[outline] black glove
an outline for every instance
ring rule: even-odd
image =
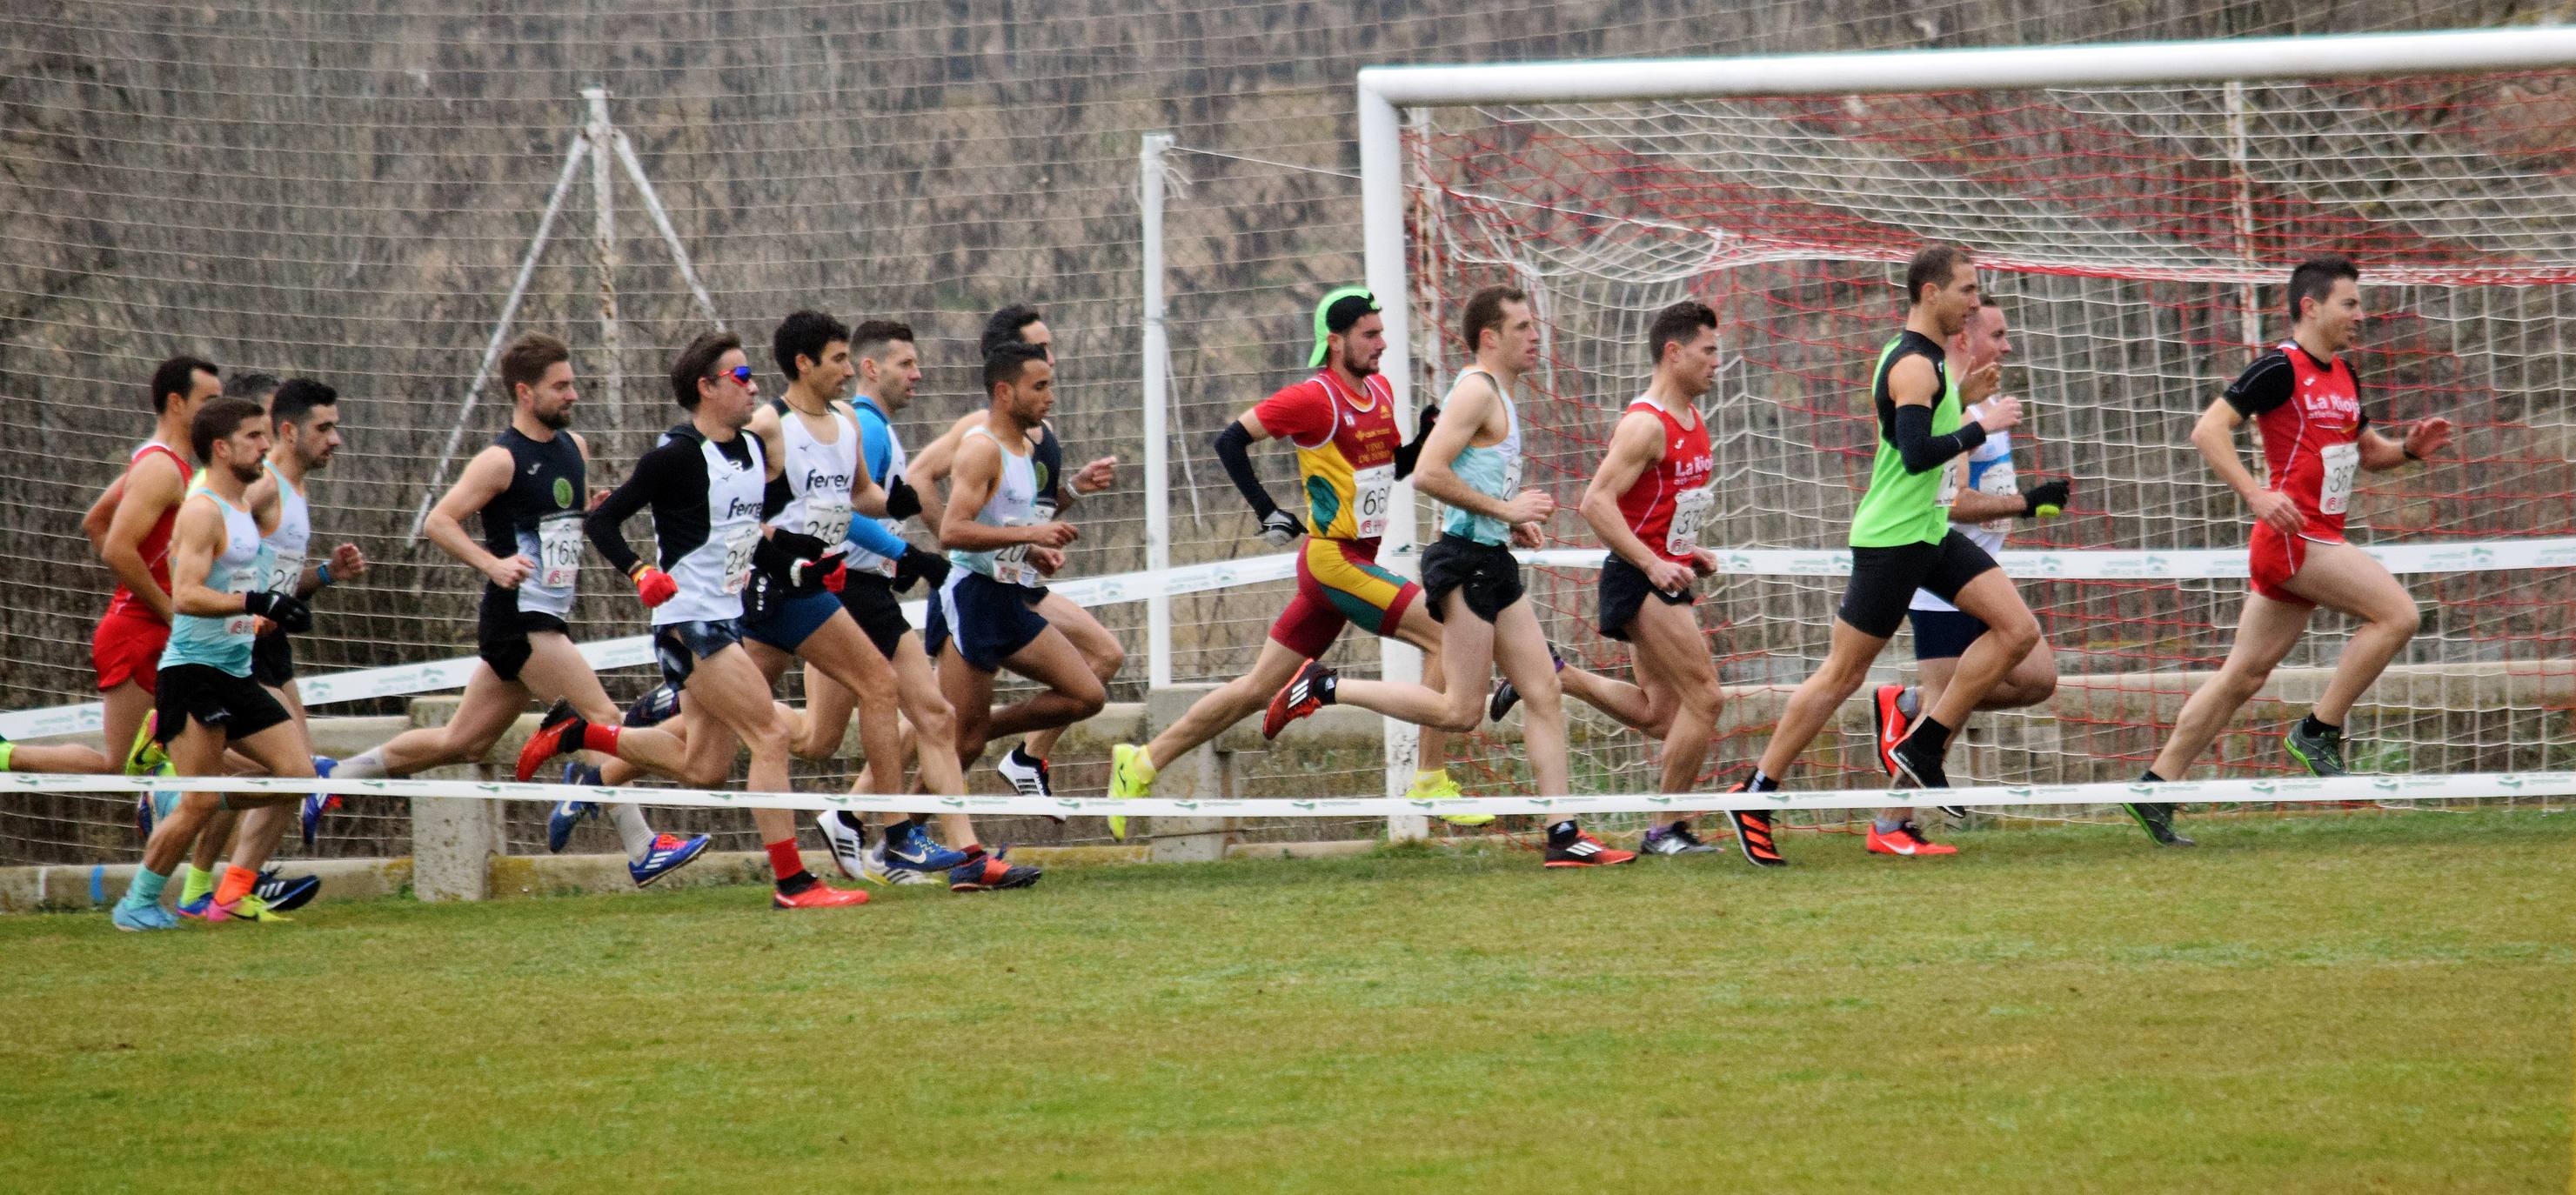
[[[918,493],[900,476],[890,480],[885,487],[887,493],[886,504],[887,518],[900,520],[919,514],[922,508]]]
[[[741,595],[742,610],[741,619],[746,622],[759,622],[776,612],[790,596],[784,575],[766,568],[755,567],[750,574]]]
[[[1306,534],[1307,528],[1296,515],[1283,509],[1274,508],[1261,519],[1261,535],[1270,547],[1285,548],[1297,538]]]
[[[2067,505],[2071,492],[2070,483],[2064,479],[2044,483],[2025,492],[2026,507],[2023,517],[2035,517],[2041,505],[2054,506],[2062,509]]]
[[[927,580],[932,590],[940,588],[949,577],[952,565],[943,554],[926,551],[916,546],[908,546],[902,556],[898,558],[891,588],[897,592],[908,592],[916,581]]]
[[[1394,453],[1395,478],[1399,480],[1405,479],[1414,471],[1421,451],[1436,423],[1440,410],[1437,405],[1425,405],[1418,414],[1416,435],[1411,442],[1400,445]]]
[[[312,624],[311,610],[306,603],[294,597],[269,591],[256,591],[245,595],[244,608],[247,613],[268,618],[282,632],[297,634],[308,632]]]

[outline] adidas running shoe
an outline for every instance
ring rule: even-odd
[[[318,876],[308,875],[282,878],[278,868],[268,868],[260,872],[252,892],[269,908],[279,912],[289,912],[309,904],[317,895],[322,884]]]
[[[681,708],[681,689],[666,681],[648,691],[627,707],[623,719],[624,726],[643,728],[654,727],[677,716]]]
[[[700,835],[685,838],[671,833],[660,833],[641,858],[629,862],[630,877],[639,888],[649,886],[659,879],[691,862],[705,851],[710,843],[710,836]]]
[[[1748,862],[1761,867],[1787,866],[1787,861],[1778,852],[1774,841],[1772,815],[1768,811],[1753,809],[1749,810],[1728,810],[1727,815],[1741,851]],[[1730,795],[1749,792],[1750,780],[1738,782],[1727,790]]]
[[[864,828],[848,825],[838,811],[823,811],[816,815],[816,823],[836,865],[845,877],[856,880],[866,879],[865,858],[869,854]]]
[[[996,763],[996,770],[1011,786],[1017,795],[1031,797],[1053,797],[1047,761],[1028,755],[1023,744],[1015,746]]]
[[[1274,696],[1268,705],[1262,732],[1265,740],[1273,740],[1289,724],[1312,714],[1332,701],[1337,675],[1333,670],[1314,660],[1307,660],[1290,680]]]
[[[1676,821],[1656,826],[1648,831],[1641,843],[1641,853],[1668,856],[1718,852],[1718,848],[1705,842],[1696,836],[1685,822]]]
[[[1022,888],[1034,885],[1042,876],[1042,870],[1033,866],[1013,864],[1005,859],[1009,848],[1005,847],[990,853],[977,852],[968,862],[950,870],[949,882],[952,892],[987,891]]]
[[[1620,865],[1634,862],[1635,853],[1608,847],[1589,833],[1578,833],[1571,840],[1561,844],[1551,841],[1545,850],[1543,866],[1547,868],[1577,868]]]

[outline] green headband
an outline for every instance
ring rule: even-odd
[[[1348,286],[1333,291],[1324,296],[1315,307],[1313,317],[1314,346],[1309,363],[1310,368],[1319,367],[1324,363],[1328,350],[1327,337],[1332,334],[1328,326],[1329,315],[1332,308],[1346,299],[1357,297],[1368,301],[1366,312],[1376,312],[1380,309],[1369,289],[1361,286]]]

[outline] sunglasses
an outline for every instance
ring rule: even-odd
[[[728,370],[722,370],[711,376],[717,378],[730,377],[739,384],[748,387],[753,383],[755,372],[751,366],[741,365]]]

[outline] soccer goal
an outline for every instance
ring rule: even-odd
[[[1737,549],[1698,607],[1731,695],[1706,783],[1738,776],[1765,742],[1783,696],[1822,659],[1846,560],[1842,538],[1875,444],[1866,385],[1873,354],[1901,325],[1901,263],[1931,240],[1970,245],[2010,329],[2005,384],[2029,412],[2013,438],[2021,474],[2073,480],[2068,516],[2013,527],[2011,569],[2054,646],[2063,680],[2053,699],[2028,711],[1980,715],[1951,774],[1991,785],[2127,781],[2151,758],[2186,694],[2226,655],[2244,593],[2247,516],[2186,439],[2192,420],[2260,350],[2289,335],[2282,283],[2298,260],[2331,251],[2359,261],[2370,315],[2356,359],[2370,414],[2385,425],[2443,414],[2461,429],[2448,460],[2362,479],[2351,535],[2381,553],[2423,604],[2423,629],[2353,716],[2356,770],[2420,776],[2576,767],[2576,496],[2576,27],[2450,33],[1718,59],[1368,68],[1357,79],[1368,285],[1385,297],[1400,415],[1438,396],[1469,353],[1452,324],[1468,293],[1501,282],[1529,292],[1542,326],[1541,364],[1521,396],[1530,480],[1575,501],[1621,408],[1646,382],[1645,326],[1655,309],[1688,296],[1719,312],[1722,366],[1703,407],[1715,446],[1717,503],[1701,542]],[[2314,699],[2345,640],[2340,616],[2326,612],[2195,774],[2257,779],[2287,773],[2278,732]],[[1544,553],[1532,582],[1551,635],[1570,658],[1617,671],[1625,656],[1590,628],[1596,547],[1569,509],[1550,530],[1587,548]],[[1585,717],[1574,702],[1577,788],[1631,792],[1653,787],[1654,745]],[[1868,714],[1857,699],[1808,757],[1797,788],[1879,785]],[[1525,781],[1506,743],[1463,753],[1494,790]],[[1872,682],[1911,676],[1910,636],[1900,633]],[[1409,745],[1390,745],[1390,769],[1410,769]]]

